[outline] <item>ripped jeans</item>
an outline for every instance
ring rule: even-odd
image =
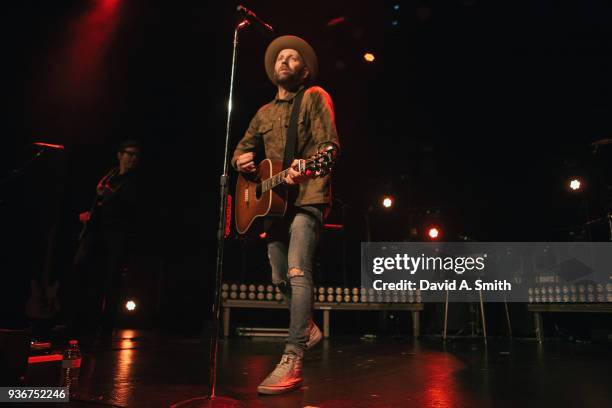
[[[268,240],[268,256],[272,271],[272,282],[279,287],[289,305],[290,313],[290,321],[289,334],[286,340],[285,352],[303,356],[308,338],[314,303],[313,284],[313,274],[314,258],[323,220],[322,206],[304,206],[293,208],[285,218],[274,222],[267,232]]]

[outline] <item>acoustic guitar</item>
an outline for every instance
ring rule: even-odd
[[[288,189],[283,187],[289,168],[282,170],[282,162],[274,162],[266,158],[258,166],[256,172],[249,174],[239,173],[235,193],[235,218],[236,228],[239,234],[246,234],[257,220],[266,217],[283,217],[287,208]],[[305,160],[300,160],[294,168],[298,173],[316,177],[320,177],[330,173],[337,159],[338,147],[333,143],[327,142],[320,145],[316,154]]]

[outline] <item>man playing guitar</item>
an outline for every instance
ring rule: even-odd
[[[73,262],[75,276],[69,282],[71,286],[68,290],[70,304],[68,313],[70,329],[79,337],[86,342],[98,335],[102,341],[107,342],[111,339],[119,304],[119,285],[120,271],[125,262],[130,238],[135,232],[138,214],[142,212],[142,197],[137,169],[140,163],[141,149],[139,141],[127,140],[120,145],[117,154],[118,165],[110,170],[97,184],[95,198],[90,211],[79,214],[79,220],[84,224],[79,237],[79,245]]]
[[[302,383],[302,364],[304,352],[320,341],[322,333],[312,320],[313,301],[313,270],[314,256],[325,214],[331,203],[330,175],[317,177],[297,170],[301,161],[317,153],[319,146],[326,144],[339,145],[332,100],[327,92],[318,86],[310,86],[316,77],[318,66],[317,56],[311,46],[302,39],[294,36],[282,36],[271,42],[266,51],[264,61],[268,77],[277,88],[277,95],[272,101],[262,107],[251,121],[245,135],[236,147],[232,161],[233,168],[243,173],[253,173],[257,172],[255,152],[264,149],[266,158],[277,162],[284,161],[289,169],[283,182],[295,191],[297,197],[290,198],[285,216],[272,222],[267,231],[268,255],[272,271],[272,282],[281,289],[290,306],[290,325],[283,356],[276,368],[258,387],[258,392],[264,394],[279,394],[300,387]],[[291,129],[290,125],[294,101],[297,101],[297,136],[294,141],[287,143]]]

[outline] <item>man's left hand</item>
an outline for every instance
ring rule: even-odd
[[[285,182],[290,185],[293,185],[301,183],[310,178],[307,174],[302,174],[294,169],[294,167],[297,167],[299,163],[299,159],[294,159],[290,167],[286,179],[285,177]],[[301,161],[304,162],[304,160]]]

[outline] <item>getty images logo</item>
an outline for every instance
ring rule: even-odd
[[[427,271],[452,271],[459,275],[465,272],[474,270],[481,271],[485,268],[485,261],[487,255],[486,253],[480,256],[426,256],[423,254],[415,257],[407,254],[397,254],[391,257],[373,257],[372,273],[379,275],[387,271],[395,270],[408,272],[412,275],[420,270]]]

